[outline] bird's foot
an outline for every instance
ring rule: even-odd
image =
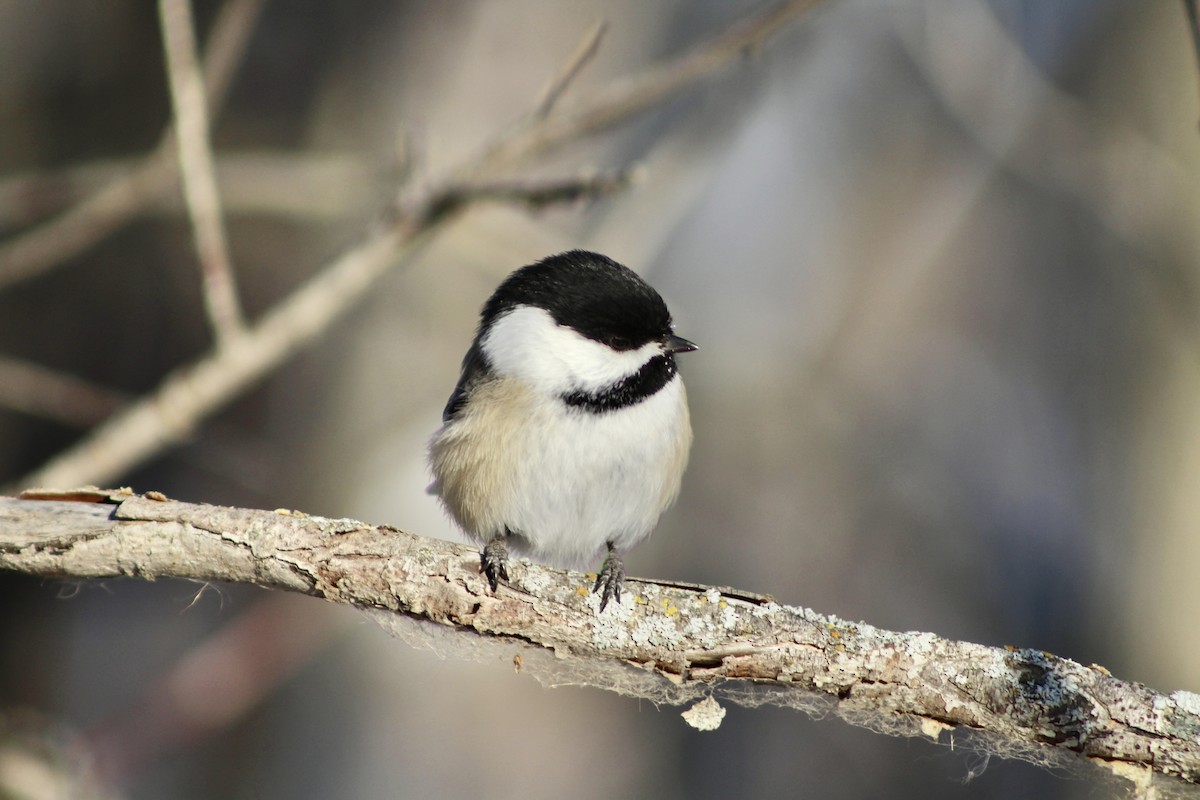
[[[491,539],[481,551],[481,571],[486,577],[493,592],[497,590],[499,580],[510,581],[507,571],[508,551],[504,536],[498,535]]]
[[[607,555],[599,572],[592,593],[599,592],[603,586],[603,591],[601,595],[600,612],[603,612],[610,599],[614,599],[619,605],[621,597],[621,591],[625,577],[625,568],[621,557],[613,545],[609,542]]]

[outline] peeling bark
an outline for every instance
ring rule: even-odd
[[[1162,783],[1180,788],[1200,782],[1200,695],[1179,691],[1169,695],[1113,677],[1103,667],[1087,666],[1037,650],[989,647],[918,632],[892,632],[777,603],[766,597],[727,589],[628,579],[629,596],[600,615],[586,575],[518,561],[510,565],[511,582],[492,594],[480,572],[476,549],[353,520],[175,502],[155,493],[142,496],[123,491],[83,490],[72,492],[39,491],[0,500],[0,568],[65,580],[127,576],[151,580],[162,577],[238,582],[303,593],[368,609],[405,639],[455,641],[514,650],[513,664],[547,682],[589,685],[668,703],[686,703],[715,697],[753,706],[768,703],[839,716],[885,732],[942,739],[972,731],[997,753],[1059,764],[1070,754],[1083,756],[1142,787]],[[707,705],[705,720],[720,717]]]

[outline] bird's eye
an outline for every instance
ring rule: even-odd
[[[632,348],[632,342],[628,337],[620,336],[614,336],[609,338],[608,343],[611,348],[618,350],[627,350]]]

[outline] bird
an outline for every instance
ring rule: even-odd
[[[693,437],[685,387],[677,369],[676,355],[697,350],[696,344],[675,334],[671,314],[658,292],[632,270],[606,256],[583,250],[570,250],[517,269],[502,281],[482,307],[475,337],[463,359],[459,379],[444,409],[441,425],[429,440],[428,459],[434,482],[428,488],[467,536],[481,544],[480,569],[494,593],[507,576],[510,552],[552,566],[582,568],[604,558],[591,593],[600,593],[600,613],[614,599],[619,605],[626,572],[622,555],[647,537],[678,496]]]

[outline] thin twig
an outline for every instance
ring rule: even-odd
[[[582,176],[577,178],[543,181],[534,183],[511,180],[483,181],[462,186],[448,185],[442,193],[440,211],[447,211],[476,202],[503,202],[520,204],[536,211],[547,206],[598,198],[625,189],[638,178],[639,170],[635,167],[614,172]]]
[[[175,181],[175,166],[169,150],[158,149],[127,174],[111,182],[73,207],[0,245],[0,288],[36,276],[82,252],[120,227],[153,199],[165,193]]]
[[[230,347],[204,357],[166,377],[158,389],[90,433],[85,438],[18,482],[18,486],[73,485],[114,481],[128,469],[188,435],[201,420],[283,360],[318,337],[334,319],[345,313],[391,266],[410,254],[426,239],[467,206],[471,185],[495,185],[482,178],[472,179],[463,176],[486,174],[497,167],[496,152],[504,154],[504,163],[512,165],[566,141],[609,126],[730,63],[749,48],[760,46],[786,22],[811,7],[816,0],[798,0],[775,9],[734,34],[721,37],[681,59],[650,70],[651,79],[633,79],[568,109],[563,105],[543,120],[509,134],[523,142],[518,148],[508,148],[504,139],[454,172],[455,179],[414,189],[399,206],[394,224],[376,230],[362,243],[340,257],[274,307]],[[531,196],[544,197],[545,185],[534,182],[523,184]]]
[[[320,219],[342,219],[365,214],[373,188],[382,184],[380,176],[363,158],[351,153],[253,150],[246,152],[220,152],[215,163],[222,206],[227,214],[245,213],[268,214]],[[11,175],[0,180],[0,225],[25,222],[31,216],[44,216],[77,203],[135,168],[137,159],[118,159],[83,163],[52,172],[35,172]],[[147,214],[177,214],[185,209],[180,198],[169,196],[139,210]]]
[[[534,118],[543,118],[549,114],[573,81],[593,58],[597,52],[608,27],[607,21],[601,20],[588,30],[557,74],[553,77],[542,93],[533,113]]]
[[[31,363],[0,355],[0,405],[29,414],[83,429],[89,428],[108,418],[128,401],[122,393]]]
[[[413,205],[392,225],[334,261],[286,299],[277,304],[235,340],[198,361],[167,376],[157,390],[90,432],[84,439],[20,481],[20,486],[67,485],[111,481],[167,445],[183,441],[200,421],[282,361],[320,336],[333,320],[348,309],[389,268],[453,218],[470,203],[471,187],[459,184],[452,189],[428,195],[419,204]],[[536,200],[546,197],[546,184],[530,183],[526,191]],[[509,201],[516,201],[521,193],[515,186],[507,189]],[[566,192],[563,182],[555,181],[553,191]],[[575,193],[576,197],[591,191],[581,185]],[[484,184],[494,198],[494,184]],[[611,179],[603,176],[601,184],[611,184]]]
[[[205,43],[202,72],[206,98],[206,109],[209,116],[215,118],[223,105],[246,52],[249,42],[266,0],[226,0],[213,24],[212,30]]]
[[[159,0],[159,13],[174,116],[182,188],[189,214],[201,272],[204,303],[219,348],[225,346],[243,331],[243,321],[225,229],[223,224],[212,153],[203,79],[197,58],[190,0]]]
[[[507,132],[486,147],[480,156],[468,162],[464,170],[468,176],[476,178],[497,173],[530,159],[553,151],[565,144],[609,128],[635,114],[654,106],[670,95],[726,67],[740,56],[751,54],[776,34],[790,21],[819,4],[823,0],[789,0],[763,15],[696,48],[688,54],[644,71],[622,81],[616,81],[590,97],[573,101],[564,98],[553,113],[543,118],[531,114],[512,131]]]
[[[119,228],[174,185],[177,174],[172,128],[168,128],[158,146],[129,172],[115,179],[70,209],[0,244],[0,288],[38,275],[81,253]],[[205,84],[208,88],[210,113],[214,113],[222,104],[264,0],[228,0],[223,6],[210,34],[205,52],[215,56],[205,62]]]
[[[1197,60],[1197,66],[1200,71],[1200,10],[1198,10],[1198,0],[1183,0],[1183,4],[1188,18],[1189,28],[1189,32],[1192,38],[1194,54]]]

